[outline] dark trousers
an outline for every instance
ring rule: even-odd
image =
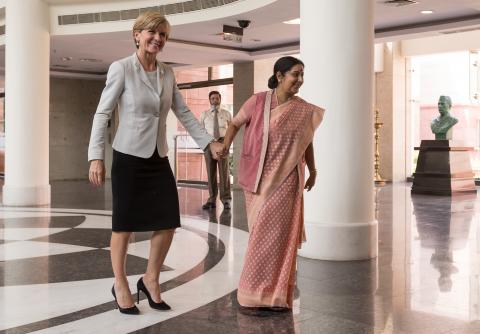
[[[220,198],[222,202],[226,201],[231,200],[230,180],[229,171],[229,164],[228,157],[226,157],[217,161],[213,157],[209,149],[204,153],[204,155],[206,164],[208,180],[209,197],[208,202],[215,203],[218,192],[217,179],[217,165],[218,167],[219,180],[220,190]]]

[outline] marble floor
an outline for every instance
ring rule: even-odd
[[[109,260],[109,242],[111,211],[111,198],[109,184],[103,189],[94,189],[82,180],[52,183],[52,206],[48,208],[0,208],[0,333],[301,333],[322,333],[343,334],[370,333],[427,334],[480,333],[480,204],[476,196],[445,197],[410,195],[409,184],[390,185],[376,189],[376,213],[379,224],[379,257],[368,261],[336,262],[310,260],[299,257],[296,293],[293,311],[285,313],[272,312],[246,313],[239,308],[235,294],[248,238],[243,197],[240,191],[234,191],[232,210],[224,211],[219,202],[216,210],[205,211],[200,208],[207,196],[205,189],[179,188],[182,216],[182,228],[177,230],[172,247],[162,269],[161,282],[162,296],[174,309],[168,313],[151,310],[144,298],[140,303],[141,316],[122,315],[114,307],[110,293],[112,278]],[[138,233],[131,240],[128,258],[128,275],[132,287],[145,269],[148,250],[149,233]]]

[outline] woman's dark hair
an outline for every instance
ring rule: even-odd
[[[276,88],[278,85],[278,80],[276,75],[278,71],[279,72],[283,75],[288,71],[294,66],[298,64],[304,66],[304,63],[300,60],[294,57],[290,56],[286,56],[277,60],[274,65],[273,71],[273,75],[269,78],[268,82],[268,86],[271,90],[272,89]]]

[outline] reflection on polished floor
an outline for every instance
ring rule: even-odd
[[[343,262],[318,261],[300,258],[298,264],[296,299],[292,313],[245,313],[240,310],[234,294],[248,237],[243,198],[241,191],[234,191],[232,211],[224,211],[220,202],[214,211],[203,211],[201,206],[208,196],[206,190],[191,188],[179,188],[182,216],[182,229],[178,230],[161,275],[161,285],[164,297],[175,311],[160,313],[149,309],[144,300],[140,302],[141,315],[133,319],[114,310],[109,290],[112,282],[108,251],[111,198],[108,186],[104,189],[93,189],[84,181],[52,183],[52,208],[0,208],[0,333],[323,333],[341,334],[372,333],[416,333],[427,334],[480,333],[480,204],[475,196],[441,197],[410,194],[410,184],[391,185],[376,189],[377,208],[376,212],[379,223],[379,258],[367,261]],[[129,279],[133,284],[145,268],[149,233],[138,233],[131,242],[128,262]]]

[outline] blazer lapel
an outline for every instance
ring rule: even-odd
[[[165,69],[162,63],[157,61],[157,80],[158,94],[160,97],[163,90],[163,84],[165,80]]]

